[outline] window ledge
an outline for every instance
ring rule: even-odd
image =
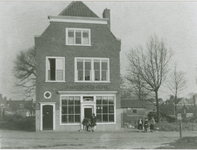
[[[47,81],[49,80],[45,81],[46,82],[63,82],[63,83],[67,81]]]
[[[75,44],[77,45],[73,44],[64,44],[67,46],[93,46],[91,45],[79,45]]]
[[[104,125],[108,124],[106,125],[111,124],[117,124],[114,122],[109,122],[103,123],[105,122],[101,123],[98,123],[98,122],[95,124],[100,125]]]
[[[112,83],[109,81],[73,81],[76,83]]]
[[[82,125],[79,123],[60,123],[60,125]]]

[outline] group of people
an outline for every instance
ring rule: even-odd
[[[150,131],[153,132],[154,130],[154,128],[155,120],[153,116],[149,122],[148,118],[145,118],[144,122],[140,117],[137,123],[138,127],[138,130],[143,130],[144,128],[144,133],[145,131],[146,133],[150,123]]]
[[[96,117],[94,113],[93,113],[91,117],[92,118],[85,118],[82,123],[84,128],[86,131],[90,131],[94,132],[96,129]]]

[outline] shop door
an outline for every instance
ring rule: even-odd
[[[87,118],[91,118],[92,114],[92,108],[84,108],[84,117]]]
[[[53,130],[53,106],[51,105],[44,105],[43,108],[43,130]]]

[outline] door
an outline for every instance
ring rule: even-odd
[[[92,108],[84,108],[84,118],[91,118],[92,114]]]
[[[53,106],[51,105],[44,105],[43,108],[43,130],[53,130]]]

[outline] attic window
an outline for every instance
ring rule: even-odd
[[[66,28],[66,45],[73,45],[86,46],[90,46],[91,41],[90,40],[91,38],[90,29],[86,29],[72,28]]]

